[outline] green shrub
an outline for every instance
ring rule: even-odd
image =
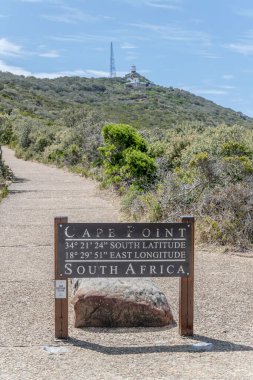
[[[131,183],[132,182],[137,184],[141,187],[145,186],[146,182],[150,182],[156,170],[156,165],[154,159],[150,157],[145,153],[139,150],[131,148],[129,148],[124,151],[123,156],[123,160],[124,162],[120,170],[120,174],[127,180],[129,179]]]
[[[50,150],[49,148],[46,152],[46,157],[49,161],[54,162],[57,164],[63,164],[65,155],[64,156],[64,151],[60,148],[54,146],[50,146]]]
[[[8,180],[12,180],[13,178],[13,174],[10,168],[3,162],[1,158],[0,159],[0,183],[5,184],[5,181]]]
[[[243,249],[246,248],[253,243],[253,227],[252,223],[253,215],[253,198],[252,187],[244,183],[235,183],[224,188],[218,187],[204,197],[201,204],[199,206],[199,215],[206,215],[200,218],[200,237],[202,241],[209,243],[217,243],[223,245],[231,245],[239,247]]]
[[[144,139],[133,127],[123,124],[109,124],[103,128],[102,133],[105,145],[99,148],[103,160],[103,164],[108,183],[120,186],[120,183],[124,183],[128,186],[133,185],[143,188],[152,182],[156,172],[156,168],[155,160],[147,154],[148,148],[147,142]]]
[[[85,157],[86,164],[91,165],[96,165],[100,164],[100,156],[98,148],[101,144],[101,133],[102,127],[104,123],[101,114],[91,110],[87,107],[83,107],[77,111],[69,110],[65,113],[63,119],[67,126],[71,131],[73,138],[73,142],[78,145],[80,149]]]
[[[26,126],[25,124],[21,132],[20,141],[20,145],[22,149],[28,149],[32,141],[30,137],[31,131],[32,130],[31,125],[27,124]]]
[[[13,134],[12,125],[9,119],[6,115],[2,114],[0,114],[0,144],[9,144],[11,141],[13,137]]]
[[[53,140],[53,139],[48,136],[39,136],[36,140],[34,144],[34,151],[38,153],[40,153],[44,152],[45,148],[51,144]]]
[[[233,141],[229,141],[223,144],[221,148],[221,155],[225,157],[237,156],[242,157],[240,156],[245,156],[251,158],[252,158],[253,154],[253,150],[248,146],[247,146],[246,142],[242,141],[237,141],[231,140]]]
[[[67,147],[64,151],[64,163],[67,165],[72,165],[70,166],[76,165],[79,161],[80,163],[81,155],[80,149],[77,144],[71,144],[71,145]]]
[[[2,188],[0,185],[0,201],[6,197],[7,197],[9,192],[8,191],[7,185],[6,187],[5,184]]]
[[[224,170],[226,174],[227,178],[229,178],[230,182],[235,183],[238,181],[241,181],[246,177],[252,174],[253,173],[253,169],[252,160],[251,160],[246,156],[235,156],[231,157],[225,157],[224,160]]]

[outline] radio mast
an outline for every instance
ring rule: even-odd
[[[114,55],[113,44],[111,41],[110,50],[110,77],[112,78],[116,77],[116,73],[115,60]]]

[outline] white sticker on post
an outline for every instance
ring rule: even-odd
[[[68,280],[55,280],[55,298],[58,299],[65,299],[67,297],[66,292],[66,287],[67,289],[66,282]]]

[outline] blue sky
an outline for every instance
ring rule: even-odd
[[[253,0],[1,0],[0,17],[0,70],[26,75],[51,78],[64,75],[77,75],[90,77],[109,76],[110,42],[113,41],[117,75],[123,75],[129,71],[132,64],[137,65],[137,71],[157,84],[184,89],[211,100],[223,106],[232,108],[253,117]]]

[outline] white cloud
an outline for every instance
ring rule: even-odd
[[[203,95],[226,95],[227,93],[227,91],[219,89],[198,89],[194,91],[196,94]]]
[[[120,0],[122,1],[130,5],[135,7],[140,6],[144,6],[157,8],[171,10],[180,10],[182,9],[181,4],[181,0],[136,0]]]
[[[5,72],[9,72],[18,75],[30,76],[31,74],[30,72],[22,68],[16,66],[12,66],[7,64],[1,60],[0,61],[0,71]]]
[[[30,3],[38,4],[40,3],[44,3],[56,5],[62,5],[63,3],[63,1],[61,0],[16,0],[17,2]]]
[[[109,72],[105,71],[101,71],[97,70],[87,69],[85,72],[87,76],[102,77],[109,77]],[[116,75],[120,77],[125,75],[128,73],[124,71],[116,71]]]
[[[104,47],[94,47],[93,50],[100,52],[105,52],[107,49]]]
[[[18,0],[19,2],[34,3],[41,3],[44,1],[42,0]]]
[[[9,41],[5,38],[0,38],[0,55],[11,56],[16,56],[21,54],[22,48],[21,46],[16,44]]]
[[[212,52],[207,49],[198,49],[198,47],[196,51],[193,50],[192,52],[197,54],[202,57],[208,59],[220,59],[221,57],[215,53]]]
[[[175,2],[166,2],[157,0],[153,0],[151,1],[147,1],[146,4],[148,6],[156,8],[171,10],[180,10],[182,9],[180,5]]]
[[[58,77],[69,76],[75,76],[94,77],[109,77],[110,73],[106,71],[103,71],[91,69],[86,69],[88,70],[79,70],[67,71],[63,71],[51,73],[38,73],[32,74],[36,77],[41,78],[46,78],[53,79]],[[117,70],[117,76],[123,76],[127,74],[127,72],[118,72]]]
[[[202,88],[187,86],[179,86],[186,91],[188,91],[197,95],[224,95],[228,94],[228,91],[225,91],[227,90],[220,87],[212,88]]]
[[[253,42],[240,42],[236,43],[232,43],[228,45],[224,46],[230,50],[240,54],[247,55],[252,55],[253,53]]]
[[[244,55],[252,55],[253,53],[253,30],[247,30],[249,31],[245,32],[243,36],[235,42],[233,42],[224,46],[226,48],[236,53]]]
[[[253,69],[249,68],[247,69],[242,69],[241,72],[244,73],[249,74],[253,74]]]
[[[70,76],[93,77],[109,77],[110,73],[108,71],[104,71],[92,69],[81,70],[83,69],[70,70],[55,72],[31,72],[24,69],[20,67],[8,65],[0,59],[0,71],[5,72],[9,72],[17,75],[32,76],[39,78],[45,78],[52,79],[65,76]],[[127,72],[125,72],[119,71],[121,72],[117,72],[117,76],[123,76],[127,74]]]
[[[134,56],[126,56],[125,59],[127,61],[131,61],[133,63],[137,60],[138,56],[136,55]]]
[[[235,86],[227,85],[223,85],[219,86],[219,88],[227,90],[231,90],[237,88]]]
[[[125,44],[124,42],[121,46],[121,49],[136,49],[137,47],[137,46],[130,43],[125,42]]]
[[[72,23],[76,23],[82,21],[92,21],[97,20],[97,17],[91,15],[82,11],[82,10],[76,8],[65,6],[61,6],[58,10],[57,8],[57,13],[53,14],[46,14],[42,15],[42,17],[50,21],[55,22]]]
[[[132,63],[136,61],[138,57],[137,51],[135,50],[126,50],[126,54],[125,59],[128,61],[132,61]]]
[[[86,72],[82,70],[76,70],[72,71],[68,71],[52,72],[50,73],[44,72],[35,73],[32,75],[38,78],[45,78],[52,79],[65,76],[85,76],[85,74]]]
[[[237,15],[245,17],[253,18],[253,9],[244,9],[240,10],[237,12],[236,13]]]
[[[246,33],[245,37],[246,35],[247,40],[248,40],[252,41],[253,37],[253,30],[250,30]]]
[[[60,53],[54,50],[50,51],[42,53],[39,54],[40,57],[51,58],[56,58],[60,57]]]
[[[230,74],[225,74],[221,77],[226,80],[230,80],[234,79],[234,75]]]
[[[84,71],[86,72],[85,73],[89,75],[91,75],[97,77],[105,77],[109,76],[109,72],[105,71],[102,71],[89,69]]]
[[[50,36],[50,39],[55,41],[64,42],[76,43],[93,42],[93,43],[96,42],[102,43],[103,42],[108,43],[114,40],[115,39],[113,35],[111,36],[100,35],[84,34],[78,34],[74,35],[70,35],[54,36]]]
[[[200,31],[191,30],[187,30],[179,26],[165,25],[158,24],[140,23],[133,23],[128,25],[141,29],[148,30],[159,35],[160,38],[167,40],[181,42],[179,41],[186,42],[196,42],[206,46],[210,46],[211,42],[211,38],[207,33]]]
[[[91,39],[91,37],[83,35],[66,35],[64,36],[51,36],[50,38],[55,41],[64,42],[74,42],[81,43],[83,42]]]

